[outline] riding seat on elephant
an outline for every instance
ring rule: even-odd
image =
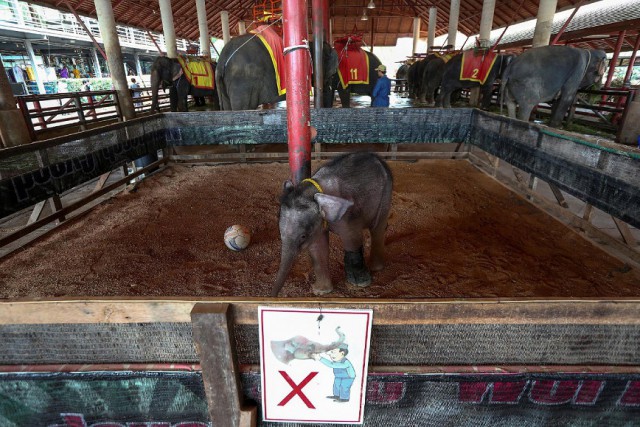
[[[553,127],[560,127],[563,119],[573,102],[579,89],[595,85],[599,88],[605,69],[606,53],[601,50],[576,48],[568,46],[554,46],[536,47],[526,51],[516,58],[509,66],[502,81],[502,93],[507,105],[509,117],[517,118],[521,120],[528,121],[534,107],[540,103],[555,100],[552,105],[551,118],[549,125]],[[516,116],[516,105],[519,109]]]
[[[284,72],[284,58],[282,37],[270,27],[260,26],[252,33],[234,37],[225,45],[220,54],[216,71],[216,82],[220,99],[221,110],[246,110],[257,109],[260,105],[276,103],[285,99],[286,91],[286,80]],[[331,46],[325,42],[323,49],[323,71],[325,78],[324,87],[325,91],[329,88],[331,79],[337,68],[337,56]],[[313,43],[309,42],[310,54],[313,59]]]
[[[478,50],[470,49],[453,57],[445,66],[440,87],[440,91],[435,106],[449,108],[451,104],[451,95],[455,90],[467,88],[480,87],[481,95],[481,105],[483,109],[489,109],[494,82],[502,77],[507,67],[516,55],[510,54],[498,54],[491,49],[485,50]]]
[[[158,96],[160,86],[170,88],[170,108],[172,112],[179,111],[188,111],[187,96],[192,95],[196,101],[201,97],[209,97],[213,99],[213,110],[219,110],[218,96],[214,80],[216,63],[199,58],[190,57],[170,58],[163,55],[155,59],[151,68],[152,112],[159,111]]]
[[[331,85],[330,90],[325,90],[323,103],[325,107],[329,107],[333,105],[335,90],[337,90],[340,98],[341,104],[343,108],[350,108],[351,93],[372,97],[373,90],[378,79],[378,75],[375,69],[383,63],[373,54],[361,48],[362,42],[360,36],[348,36],[334,41],[334,46],[338,56],[338,68],[331,81]]]

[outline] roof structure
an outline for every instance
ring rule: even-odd
[[[354,33],[363,33],[365,44],[377,46],[395,46],[398,37],[411,37],[413,20],[416,16],[422,18],[421,37],[427,37],[427,25],[430,7],[437,7],[436,37],[448,33],[450,0],[374,0],[375,9],[366,9],[370,0],[329,0],[330,13],[334,38]],[[139,0],[112,0],[116,23],[162,33],[162,25],[158,2]],[[228,11],[232,36],[238,33],[238,21],[245,21],[248,28],[253,21],[253,6],[265,0],[208,0],[206,4],[209,30],[212,36],[222,38],[220,11]],[[496,4],[492,29],[500,28],[536,18],[539,0],[498,0]],[[195,0],[172,0],[173,17],[177,37],[198,41],[199,35]],[[471,37],[479,32],[483,0],[461,0],[459,20],[459,32]],[[93,0],[39,0],[30,2],[70,12],[74,9],[80,15],[97,17]],[[558,0],[557,11],[574,8],[582,0]],[[638,28],[637,21],[635,27],[629,26],[627,17],[617,12],[611,16],[628,29]],[[525,36],[511,38],[511,44],[527,44],[522,40]],[[620,0],[620,4],[630,2],[637,7],[640,0]],[[366,22],[360,19],[365,9],[369,18]],[[612,44],[604,42],[610,52],[616,42]],[[312,1],[308,0],[310,18]],[[611,33],[618,31],[608,26]],[[585,20],[585,25],[589,25],[590,20]],[[584,4],[596,3],[592,0]]]

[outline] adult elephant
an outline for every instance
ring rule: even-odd
[[[413,99],[418,97],[418,94],[420,91],[422,80],[422,76],[424,68],[425,63],[425,59],[417,61],[410,65],[407,74],[407,81],[409,97]]]
[[[232,38],[224,47],[220,54],[216,71],[216,83],[219,93],[221,110],[247,110],[256,109],[259,105],[276,103],[285,99],[284,88],[279,88],[280,77],[276,75],[273,59],[263,40],[255,34],[246,34]],[[323,50],[323,71],[325,78],[324,89],[329,89],[329,83],[337,68],[337,56],[331,45],[325,42]],[[310,43],[311,57],[313,57],[313,43]],[[281,70],[285,70],[282,63]],[[265,31],[259,34],[266,35]]]
[[[455,54],[451,53],[445,55],[439,54],[432,54],[425,58],[425,63],[422,70],[422,74],[420,78],[419,90],[417,95],[419,102],[430,104],[434,102],[438,88],[440,87],[445,67],[448,62]]]
[[[531,49],[518,56],[510,65],[502,82],[502,90],[507,106],[509,116],[523,120],[528,121],[533,109],[538,103],[554,100],[551,114],[550,127],[560,127],[564,116],[573,102],[578,89],[600,84],[604,73],[606,56],[605,52],[601,50],[590,50],[565,46],[544,46]],[[519,109],[516,115],[516,105]]]
[[[374,69],[383,63],[372,53],[365,50],[363,51],[368,58],[368,83],[352,84],[348,84],[345,88],[340,81],[340,77],[336,71],[331,80],[331,84],[329,90],[325,90],[324,106],[327,107],[332,106],[334,97],[335,90],[337,90],[343,108],[350,108],[351,93],[356,94],[365,95],[372,97],[373,90],[378,79],[378,75],[376,70]]]
[[[461,70],[463,63],[464,52],[455,56],[445,65],[440,86],[440,92],[437,98],[436,105],[438,107],[450,108],[451,104],[451,95],[455,90],[467,88],[480,87],[481,95],[481,107],[487,110],[491,103],[491,96],[495,80],[501,78],[510,62],[514,59],[515,55],[509,54],[497,54],[492,66],[490,63],[491,59],[484,58],[481,67],[487,67],[487,72],[485,76],[479,76],[477,70],[473,70],[472,75],[480,78],[466,79],[462,77]],[[472,51],[467,51],[467,54],[472,54]]]
[[[406,91],[407,86],[406,82],[409,65],[405,63],[399,67],[396,73],[395,80],[396,78],[396,83],[394,91],[397,93]]]
[[[194,98],[207,97],[213,98],[213,106],[215,110],[219,110],[218,95],[216,89],[205,89],[194,87],[188,80],[178,59],[161,56],[155,59],[151,68],[151,79],[152,99],[151,112],[159,111],[158,94],[160,87],[170,87],[170,108],[172,112],[179,111],[188,111],[187,100],[187,96],[191,94]],[[216,68],[216,63],[212,62],[212,68],[214,73]],[[213,79],[213,72],[210,78]]]

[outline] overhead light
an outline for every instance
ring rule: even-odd
[[[364,21],[367,21],[368,19],[368,17],[366,13],[366,8],[365,10],[364,8],[363,13],[360,19]]]
[[[369,9],[375,9],[375,4],[373,0],[370,0],[370,1],[367,7]]]

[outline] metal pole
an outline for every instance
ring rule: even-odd
[[[560,29],[550,44],[555,45],[563,34],[569,24],[581,6],[584,4],[585,0],[581,0],[575,7],[571,14]]]
[[[619,56],[626,32],[625,30],[620,31],[618,37],[614,52],[611,60],[609,63],[609,69],[606,82],[605,84],[605,88],[609,88],[615,71],[615,66],[617,62]]]
[[[325,37],[324,32],[324,4],[327,0],[312,0],[312,20],[314,39],[314,54],[313,58],[314,74],[314,108],[318,109],[323,107],[324,78],[323,69],[323,46]]]
[[[24,43],[34,72],[39,94],[43,95],[46,93],[44,83],[41,78],[40,74],[38,72],[35,53],[33,49],[32,45],[30,41],[25,39]]]
[[[329,0],[322,0],[323,18],[324,40],[330,44],[332,44],[331,36],[330,11],[329,4]]]
[[[624,80],[623,82],[623,86],[628,87],[630,84],[630,78],[633,71],[635,61],[637,54],[637,52],[640,47],[640,35],[638,35],[635,42],[632,55],[631,54],[629,65],[628,65]]]
[[[288,147],[291,176],[294,185],[309,177],[311,170],[311,143],[309,88],[309,52],[306,44],[308,39],[307,20],[307,0],[283,0],[283,17],[285,69],[287,96]]]

